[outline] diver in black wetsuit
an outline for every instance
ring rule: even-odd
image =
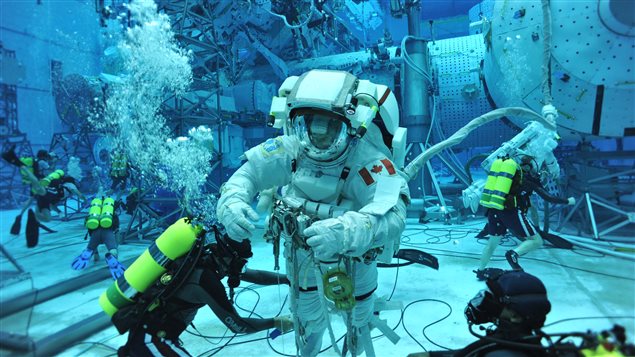
[[[408,357],[530,357],[555,356],[579,356],[573,347],[563,346],[555,351],[549,351],[541,345],[542,336],[540,331],[551,308],[544,285],[538,278],[522,271],[507,271],[491,277],[487,281],[487,289],[481,291],[470,301],[465,309],[465,315],[470,326],[470,332],[480,339],[459,350],[437,351],[410,354]],[[472,330],[472,325],[479,325],[486,323],[494,323],[494,328],[488,329],[485,336],[476,335]]]
[[[132,314],[124,309],[117,312],[111,319],[121,333],[129,328],[127,344],[119,349],[118,356],[158,356],[189,355],[178,339],[181,334],[193,320],[198,309],[207,305],[219,319],[234,333],[249,333],[276,328],[285,334],[294,327],[290,317],[282,316],[271,318],[253,318],[241,317],[233,306],[221,279],[228,277],[227,283],[230,288],[230,295],[233,300],[233,288],[238,287],[241,280],[262,285],[289,284],[286,275],[250,269],[242,271],[248,259],[252,256],[250,240],[245,240],[239,243],[217,233],[217,242],[204,247],[200,257],[189,263],[183,262],[184,270],[191,270],[184,275],[182,284],[177,284],[173,291],[168,293],[162,292],[158,283],[141,297],[140,301],[154,301],[158,293],[162,296],[160,305],[154,309],[146,309],[141,316]]]
[[[36,208],[35,212],[29,208],[27,221],[26,232],[27,247],[31,248],[37,246],[39,239],[39,228],[41,227],[50,232],[55,232],[44,226],[39,222],[47,222],[51,220],[51,209],[58,211],[57,204],[74,193],[80,200],[85,198],[78,189],[75,181],[72,177],[64,175],[63,170],[56,170],[50,173],[46,176],[42,176],[45,168],[50,168],[46,160],[50,160],[51,163],[55,161],[55,155],[49,153],[43,150],[38,151],[37,160],[34,164],[33,160],[26,160],[27,158],[18,158],[13,147],[1,155],[3,159],[19,168],[21,174],[24,182],[30,184],[32,197],[25,205],[22,211],[17,217],[11,229],[12,234],[19,234],[21,217],[23,213],[30,205],[33,199],[36,201]]]
[[[537,168],[531,163],[535,160],[529,156],[524,156],[521,160],[520,169],[514,174],[509,192],[506,196],[503,210],[488,209],[487,214],[488,222],[485,230],[489,236],[488,244],[484,249],[481,257],[479,269],[475,271],[479,280],[486,280],[488,273],[486,267],[495,249],[499,244],[503,235],[509,230],[514,236],[525,239],[519,246],[506,252],[505,256],[512,268],[517,270],[521,269],[518,261],[518,257],[541,247],[543,242],[538,230],[527,217],[527,213],[531,205],[530,196],[535,192],[546,201],[555,204],[575,205],[575,198],[571,197],[565,199],[552,196],[543,188]]]
[[[464,311],[470,331],[478,340],[459,350],[434,351],[408,354],[408,357],[570,357],[599,356],[610,357],[633,356],[635,352],[635,345],[626,342],[625,328],[615,324],[611,330],[605,330],[597,334],[590,331],[547,334],[541,330],[551,307],[544,284],[537,277],[522,271],[501,271],[489,277],[486,282],[487,288],[480,291],[467,305]],[[488,328],[480,327],[485,334],[481,335],[474,332],[473,325],[492,324]],[[569,337],[575,337],[580,343],[576,345]]]

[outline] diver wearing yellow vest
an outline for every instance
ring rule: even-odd
[[[118,244],[116,239],[116,235],[119,228],[119,221],[118,212],[119,206],[112,197],[97,197],[92,200],[88,215],[85,220],[85,225],[88,230],[87,234],[90,238],[86,249],[80,255],[75,258],[71,264],[71,268],[75,270],[82,270],[87,267],[92,256],[97,260],[99,256],[97,249],[100,244],[104,244],[109,251],[105,254],[105,259],[113,278],[116,279],[123,275],[125,268],[118,260]]]
[[[127,157],[123,150],[119,149],[115,149],[112,154],[111,159],[110,177],[112,181],[110,191],[114,192],[117,190],[124,190],[126,187],[127,178],[129,177],[129,165]]]
[[[19,167],[23,178],[29,181],[32,189],[33,198],[36,202],[36,207],[35,212],[29,208],[26,229],[26,235],[27,247],[31,248],[37,246],[39,239],[39,228],[42,226],[40,222],[47,222],[51,220],[51,209],[59,211],[56,205],[73,194],[77,195],[80,200],[84,198],[76,186],[74,178],[65,174],[63,170],[56,170],[43,177],[38,178],[35,174],[35,170],[31,171],[22,160],[18,158],[14,150],[14,146],[7,151],[2,153],[2,158],[11,164]],[[19,232],[21,214],[16,219],[11,229],[11,233]],[[30,199],[25,206],[24,211],[31,203]],[[43,227],[48,231],[52,232],[49,228]],[[38,154],[41,156],[42,149]]]
[[[546,201],[555,204],[575,204],[575,199],[571,197],[566,199],[551,196],[542,186],[538,169],[534,164],[535,160],[529,156],[523,156],[518,164],[511,158],[499,158],[492,164],[480,203],[487,208],[487,214],[488,222],[485,230],[489,236],[489,240],[482,254],[479,268],[475,272],[479,280],[485,280],[489,276],[486,267],[495,249],[500,243],[502,236],[509,230],[514,236],[525,239],[519,246],[506,252],[505,256],[512,268],[519,270],[518,257],[541,247],[543,242],[538,230],[529,220],[526,214],[531,205],[530,197],[535,192]]]
[[[16,146],[14,145],[1,154],[2,158],[10,164],[18,167],[23,183],[30,186],[30,191],[31,197],[23,205],[21,212],[17,215],[13,224],[9,232],[14,235],[19,235],[21,226],[21,218],[23,214],[29,207],[37,195],[43,195],[45,192],[39,181],[44,178],[49,171],[53,168],[57,158],[57,154],[43,150],[39,150],[35,158],[30,156],[18,157],[15,151]]]

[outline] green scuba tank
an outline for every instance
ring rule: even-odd
[[[512,159],[498,159],[493,162],[479,203],[485,207],[499,210],[503,210],[506,197],[510,190],[513,180],[513,179],[518,167],[517,163]]]
[[[19,160],[25,165],[26,169],[27,170],[33,174],[35,174],[34,167],[34,161],[32,157],[21,157]],[[21,172],[22,179],[22,183],[27,184],[31,184],[29,177],[25,174]]]
[[[102,210],[102,200],[99,198],[94,198],[91,202],[91,206],[89,210],[88,216],[86,220],[85,225],[89,230],[93,230],[99,227]]]
[[[48,175],[41,180],[40,181],[40,185],[44,187],[47,187],[51,182],[52,181],[56,179],[59,179],[64,176],[64,171],[59,169],[58,169]]]
[[[510,190],[513,180],[513,178],[517,170],[518,166],[516,162],[512,159],[503,160],[503,161],[500,167],[500,171],[498,172],[495,187],[491,195],[490,203],[492,208],[499,210],[503,210],[505,207],[504,205],[506,197]]]
[[[162,233],[151,246],[142,253],[126,270],[123,276],[118,279],[100,296],[99,303],[103,310],[111,317],[120,309],[135,302],[136,293],[142,293],[166,272],[169,264],[190,251],[202,229],[200,226],[193,226],[187,218],[181,218]]]
[[[112,226],[112,222],[114,213],[114,198],[108,197],[104,199],[101,209],[101,214],[99,220],[99,225],[103,228],[109,228]]]
[[[491,199],[491,195],[494,190],[496,186],[497,174],[500,170],[503,161],[500,159],[496,159],[492,164],[485,184],[481,198],[479,203],[484,207],[491,208],[491,204],[490,203]]]

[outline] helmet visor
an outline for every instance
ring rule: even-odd
[[[346,148],[350,140],[348,134],[348,122],[346,118],[335,113],[323,110],[307,109],[301,109],[294,113],[292,119],[293,132],[305,145],[310,155],[316,159],[331,159],[340,155]]]

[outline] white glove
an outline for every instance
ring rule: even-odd
[[[337,218],[330,218],[316,222],[304,230],[304,235],[309,237],[306,242],[312,248],[316,258],[321,260],[325,260],[331,258],[337,254],[363,254],[369,247],[373,239],[373,233],[371,221],[367,215],[351,211]]]
[[[343,249],[344,238],[347,229],[343,223],[337,219],[331,218],[316,222],[302,232],[309,238],[305,242],[312,248],[316,258],[320,260],[325,260],[331,258],[336,254],[340,253]]]
[[[566,200],[568,201],[567,204],[570,205],[575,205],[576,201],[577,200],[573,197],[570,197]]]
[[[255,228],[254,223],[258,221],[259,215],[246,202],[241,201],[228,202],[226,206],[220,208],[217,213],[219,222],[223,224],[230,238],[237,241],[241,241],[251,237]]]

